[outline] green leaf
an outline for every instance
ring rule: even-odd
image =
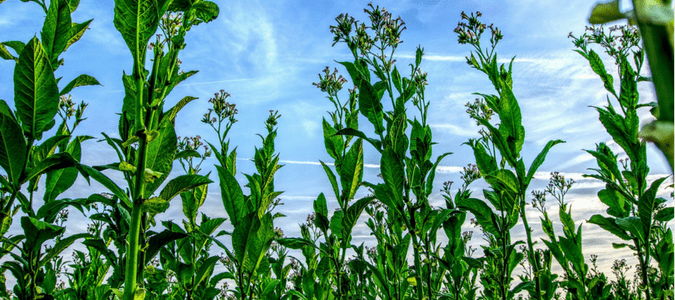
[[[501,88],[499,105],[501,106],[500,108],[499,115],[501,123],[500,128],[505,130],[501,132],[506,132],[509,137],[515,139],[515,149],[514,153],[516,158],[521,149],[524,139],[524,129],[522,125],[522,116],[520,108],[516,99],[510,87],[504,81],[500,81]]]
[[[322,161],[320,161],[321,164],[324,170],[328,177],[334,192],[336,198],[339,199],[340,197],[339,189],[335,175],[331,169]]]
[[[208,177],[201,175],[195,174],[193,175],[182,175],[170,180],[160,193],[159,197],[168,201],[169,201],[179,194],[202,185],[208,184],[213,182]]]
[[[218,261],[221,258],[217,256],[211,256],[202,262],[202,264],[197,271],[194,283],[194,286],[198,286],[202,283],[201,282],[208,278],[213,272],[215,265]]]
[[[631,237],[627,234],[625,230],[618,225],[615,221],[617,219],[611,218],[607,218],[597,214],[591,217],[588,221],[589,223],[597,225],[609,232],[624,240],[631,240]]]
[[[500,169],[485,176],[485,180],[497,191],[501,191],[507,189],[514,194],[519,192],[519,185],[518,180],[515,174],[511,170],[505,169]]]
[[[375,131],[378,135],[382,133],[385,129],[382,122],[384,118],[383,111],[383,107],[381,103],[381,99],[378,94],[378,91],[368,82],[362,81],[359,90],[359,99],[358,97],[359,110],[373,125],[375,127]]]
[[[21,129],[15,120],[11,117],[5,114],[0,114],[0,165],[5,171],[8,177],[8,180],[16,185],[18,184],[26,162],[27,148]]]
[[[218,5],[210,1],[201,1],[196,3],[192,6],[192,10],[195,12],[195,16],[202,22],[210,22],[214,20],[218,17],[219,13],[219,9]]]
[[[594,72],[600,76],[604,84],[605,89],[611,93],[618,98],[616,94],[615,90],[613,86],[613,76],[607,73],[606,69],[602,60],[596,52],[592,50],[590,50],[587,57],[589,61],[590,65]]]
[[[72,44],[76,42],[82,37],[84,33],[88,28],[93,19],[80,23],[72,23],[71,25],[70,34],[70,38],[69,38],[65,48],[64,51],[68,49]],[[71,0],[70,3],[71,3],[75,1]],[[72,12],[72,7],[71,10]]]
[[[21,177],[20,183],[24,183],[30,181],[38,176],[53,170],[56,170],[65,168],[78,166],[79,162],[72,157],[69,153],[65,152],[63,153],[58,153],[48,157],[37,163],[38,164],[34,167],[26,170],[25,174]]]
[[[386,185],[389,189],[393,198],[395,206],[403,202],[403,192],[405,177],[403,162],[399,159],[392,149],[386,148],[382,153],[381,162],[380,166],[381,166],[382,177]]]
[[[187,234],[180,232],[175,232],[167,229],[159,233],[151,236],[148,240],[148,247],[145,253],[145,265],[149,264],[155,256],[163,247],[169,243],[183,238],[188,236]]]
[[[45,192],[44,199],[46,203],[55,199],[60,194],[64,192],[73,185],[77,177],[78,172],[76,168],[65,168],[47,172],[47,176],[45,186]],[[88,137],[79,137],[71,141],[66,150],[76,161],[79,161],[81,157],[81,141]]]
[[[169,200],[163,199],[159,197],[152,197],[148,199],[144,201],[143,201],[141,210],[144,212],[148,212],[154,215],[155,214],[162,213],[164,212],[169,208],[170,204]]]
[[[341,239],[346,238],[348,237],[343,236],[343,225],[344,211],[340,210],[338,210],[333,213],[333,215],[330,220],[330,226],[331,232],[340,238]]]
[[[159,136],[150,142],[148,143],[146,155],[146,167],[151,170],[162,174],[159,178],[150,183],[146,184],[146,188],[145,191],[146,195],[150,195],[159,187],[169,174],[171,171],[175,154],[177,145],[177,138],[173,124],[167,120],[163,120],[159,132]]]
[[[342,221],[343,225],[343,230],[347,237],[344,241],[343,248],[346,248],[350,246],[348,243],[348,239],[351,239],[351,232],[366,206],[376,199],[374,197],[365,197],[360,199],[350,206],[347,209]]]
[[[378,152],[382,152],[382,142],[378,140],[369,138],[362,132],[358,130],[351,128],[345,128],[340,130],[335,134],[338,135],[342,135],[355,136],[363,139],[369,142]]]
[[[162,121],[166,119],[170,120],[173,122],[178,112],[182,110],[187,104],[199,98],[196,97],[188,96],[186,96],[177,102],[176,105],[163,114],[161,122]]]
[[[445,157],[452,154],[451,152],[446,152],[448,153],[443,153],[442,155],[438,156],[435,162],[430,170],[426,183],[426,193],[428,197],[433,191],[433,185],[436,173],[436,170],[438,166],[444,157]]]
[[[363,177],[363,148],[361,139],[357,139],[355,143],[351,147],[342,161],[340,166],[335,165],[339,174],[342,188],[342,191],[344,199],[349,200],[353,199],[353,198],[361,184]]]
[[[338,160],[342,157],[342,153],[344,149],[344,142],[342,136],[336,136],[337,130],[330,125],[324,118],[322,124],[323,128],[324,144],[327,152],[334,160]]]
[[[313,243],[307,240],[300,238],[278,238],[280,239],[276,239],[276,242],[285,247],[292,249],[301,249],[308,246],[310,247],[317,248],[317,246]]]
[[[674,218],[674,207],[666,207],[662,209],[658,211],[658,212],[654,217],[655,220],[661,222],[668,222]]]
[[[88,181],[90,176],[91,177],[98,182],[107,188],[111,192],[116,196],[122,200],[128,207],[132,207],[132,203],[126,193],[115,183],[109,178],[105,175],[99,171],[91,167],[84,165],[77,166]]]
[[[22,127],[26,133],[28,140],[39,140],[46,129],[48,124],[52,121],[58,110],[59,96],[57,85],[49,60],[39,40],[35,36],[23,49],[14,70],[14,83],[15,103],[17,110],[17,116],[21,123]]]
[[[531,180],[538,169],[543,163],[550,149],[554,146],[561,143],[565,143],[565,141],[559,140],[550,140],[540,152],[532,163],[528,171],[527,176],[524,182],[524,188],[528,187]]]
[[[41,33],[42,43],[46,53],[54,69],[58,68],[58,56],[64,51],[71,36],[71,12],[67,0],[52,0],[50,3]]]
[[[50,262],[62,252],[71,245],[78,239],[89,237],[92,236],[88,233],[80,233],[61,239],[54,245],[52,247],[43,258],[39,261],[38,266],[41,267]]]
[[[478,223],[485,231],[494,235],[498,237],[502,235],[499,230],[495,225],[494,214],[491,209],[486,203],[481,200],[473,198],[463,198],[458,200],[456,204],[458,208],[470,211],[475,216]]]
[[[116,28],[121,34],[124,40],[131,52],[134,60],[134,74],[137,70],[136,65],[144,66],[145,55],[149,39],[154,35],[157,30],[161,16],[163,16],[167,6],[171,1],[159,0],[115,0],[115,13],[113,22]]]
[[[316,224],[322,231],[327,232],[329,226],[328,213],[326,199],[323,193],[321,193],[313,203],[313,208],[316,215],[316,221],[315,219]]]
[[[25,47],[25,43],[24,43],[20,41],[6,41],[8,42],[4,42],[0,43],[1,44],[8,47],[13,49],[16,53],[18,56],[22,52],[24,47]],[[18,61],[18,57],[13,57],[14,60]]]
[[[232,174],[225,168],[216,165],[219,177],[222,201],[225,209],[233,226],[236,228],[247,213],[243,193],[239,184]]]
[[[651,185],[642,195],[639,199],[638,204],[638,214],[645,228],[648,228],[652,226],[652,217],[656,208],[658,204],[655,200],[658,190],[660,186],[668,177],[662,177],[662,178],[655,180]]]
[[[613,1],[602,3],[597,3],[593,9],[589,18],[588,22],[592,24],[602,24],[618,20],[625,18],[624,14],[620,12],[619,5],[619,0],[613,0]]]
[[[26,239],[24,242],[23,248],[34,255],[40,252],[45,241],[50,240],[64,233],[66,228],[53,225],[28,216],[21,217],[21,226],[24,232]]]
[[[63,88],[59,94],[61,95],[65,95],[71,92],[73,88],[81,86],[101,85],[95,78],[89,75],[83,74],[80,75],[74,79]]]
[[[5,60],[18,60],[18,58],[17,58],[9,52],[4,44],[5,43],[0,43],[0,58],[4,59]]]

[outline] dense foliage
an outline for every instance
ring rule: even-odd
[[[672,163],[672,88],[666,92],[662,70],[654,70],[652,79],[640,74],[646,57],[666,57],[650,44],[659,33],[639,15],[640,32],[632,26],[592,27],[578,37],[570,33],[575,49],[587,60],[609,94],[606,107],[596,107],[600,122],[628,158],[620,160],[605,142],[588,151],[598,162],[587,176],[606,184],[597,197],[608,209],[587,220],[626,242],[612,245],[632,250],[639,262],[635,279],[630,278],[625,260],[615,261],[612,280],[596,268],[597,256],[584,257],[582,227],[576,225],[565,196],[575,183],[554,171],[545,191],[530,190],[530,182],[552,148],[564,141],[550,140],[535,158],[522,158],[526,122],[513,89],[513,63],[498,64],[496,47],[504,37],[497,27],[480,22],[481,13],[462,14],[456,32],[459,43],[474,47],[466,59],[469,67],[486,74],[495,93],[475,93],[479,98],[467,104],[467,112],[480,128],[478,136],[464,143],[472,149],[476,163],[463,168],[461,188],[453,192],[450,181],[441,188],[433,185],[437,167],[450,153],[434,154],[435,143],[427,119],[432,104],[425,96],[427,73],[422,70],[424,48],[416,48],[414,62],[407,66],[396,65],[395,53],[406,24],[381,7],[369,4],[365,10],[368,24],[344,13],[330,29],[334,45],[345,43],[354,60],[338,62],[347,71],[349,80],[326,66],[315,84],[334,107],[322,121],[325,148],[332,161],[320,162],[333,190],[318,195],[299,237],[286,237],[273,223],[284,216],[276,211],[281,193],[275,185],[275,174],[283,166],[275,149],[279,112],[271,111],[264,123],[266,131],[254,153],[255,173],[244,175],[246,182],[237,180],[237,150],[227,137],[235,126],[238,110],[224,90],[216,92],[202,121],[217,133],[218,141],[203,142],[200,137],[178,138],[174,119],[195,97],[186,96],[170,108],[164,105],[175,86],[198,72],[181,70],[179,55],[187,46],[184,39],[192,27],[215,20],[220,12],[216,4],[206,0],[115,0],[114,23],[134,58],[131,72],[122,76],[125,89],[117,134],[103,134],[103,139],[115,151],[117,160],[98,167],[80,163],[83,143],[94,137],[74,135],[88,104],[74,104],[68,93],[80,86],[100,84],[94,77],[83,74],[65,84],[53,74],[65,61],[59,56],[82,37],[92,20],[77,23],[70,19],[80,0],[25,0],[39,4],[46,14],[41,34],[26,42],[0,42],[0,58],[14,61],[14,109],[0,99],[0,210],[0,299],[522,299],[673,299],[675,262],[672,232],[667,225],[673,218],[673,207],[656,194],[668,177],[650,181],[645,140],[656,142]],[[211,217],[199,209],[205,204],[211,181],[201,168],[213,157],[226,218]],[[60,197],[79,177],[106,187],[85,198],[69,199]],[[86,232],[66,236],[65,222],[72,207],[91,220]],[[364,181],[364,149],[377,151],[380,182]],[[354,245],[352,232],[363,216],[377,246]],[[180,197],[183,215],[181,224],[155,218]],[[652,81],[657,89],[658,103],[640,103],[638,83]],[[593,46],[602,48],[619,68],[618,88]],[[602,22],[619,18],[610,3],[595,9],[590,21]],[[461,230],[469,222],[480,229],[485,242],[479,250],[468,245],[473,233]],[[658,120],[640,133],[638,110],[650,107]],[[561,236],[547,210],[546,197],[557,199]],[[429,197],[440,188],[445,207],[431,206]],[[77,242],[81,247],[67,263],[63,252]],[[44,181],[42,206],[34,204],[35,191]],[[7,232],[17,218],[23,233],[12,237]],[[482,178],[488,186],[479,193],[471,189],[472,183]],[[532,225],[540,222],[545,237],[532,236]],[[327,200],[335,196],[339,209],[329,214]],[[171,179],[168,174],[179,163],[184,174]],[[119,172],[124,180],[113,181],[103,170]],[[514,240],[514,230],[525,231],[525,240]],[[344,96],[341,88],[349,81],[354,85]],[[233,226],[232,232],[220,229],[227,221]],[[527,210],[539,213],[539,220],[533,220]],[[292,248],[302,259],[289,256]],[[669,31],[672,42],[672,10]]]

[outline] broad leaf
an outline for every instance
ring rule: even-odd
[[[561,140],[550,140],[545,146],[537,156],[531,165],[528,171],[527,176],[524,182],[524,187],[528,187],[531,180],[538,169],[543,163],[550,149],[555,145],[561,143],[565,143]]]
[[[42,43],[54,69],[58,68],[58,57],[66,48],[71,35],[71,11],[67,0],[51,0],[41,33]]]
[[[61,95],[65,95],[71,92],[73,88],[77,87],[82,86],[101,85],[95,78],[89,75],[83,74],[80,75],[74,79],[63,88],[59,94]]]
[[[161,123],[158,137],[148,143],[146,155],[146,167],[151,170],[163,174],[152,182],[146,184],[145,195],[151,195],[163,182],[171,171],[173,163],[176,148],[178,141],[172,122],[165,120]]]
[[[0,114],[0,164],[7,174],[9,181],[15,184],[18,184],[26,162],[27,146],[21,129],[17,123],[12,117],[5,114]]]
[[[159,197],[168,201],[169,201],[179,194],[186,191],[197,187],[203,185],[208,184],[213,182],[207,177],[202,175],[198,175],[182,175],[170,180],[160,193]]]
[[[239,184],[232,174],[227,170],[220,166],[216,166],[218,173],[221,192],[222,202],[232,224],[236,228],[247,213],[243,193]]]
[[[29,140],[39,140],[43,132],[52,121],[58,110],[59,96],[57,85],[50,62],[39,40],[35,36],[23,49],[14,70],[14,83],[15,103],[17,110],[17,116]]]
[[[113,23],[122,36],[133,56],[135,65],[134,74],[138,71],[136,65],[144,66],[145,55],[149,39],[154,35],[157,30],[161,16],[163,15],[167,8],[167,4],[172,1],[160,0],[115,0],[115,13]]]

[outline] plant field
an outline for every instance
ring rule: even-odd
[[[489,13],[449,9],[447,2],[433,9],[405,10],[404,18],[373,2],[352,12],[327,4],[332,17],[301,30],[290,21],[316,20],[314,2],[285,13],[283,23],[268,22],[270,8],[260,3],[257,10],[242,9],[244,4],[203,0],[119,0],[101,5],[78,0],[0,0],[0,28],[17,28],[0,37],[0,137],[0,299],[417,299],[539,299],[675,299],[675,246],[673,242],[673,11],[671,1],[634,1],[629,11],[618,0],[593,6],[587,26],[562,38],[574,64],[504,51],[529,48],[522,39],[512,42]],[[452,55],[429,54],[421,42],[443,38]],[[424,20],[449,11],[442,20],[448,31],[429,30]],[[328,57],[319,68],[304,72],[319,57]],[[554,81],[536,75],[555,68]],[[221,74],[225,64],[242,78]],[[217,23],[233,30],[221,33],[211,30]],[[278,51],[278,47],[295,47],[296,52]]]

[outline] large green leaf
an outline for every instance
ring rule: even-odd
[[[148,241],[148,247],[145,253],[145,264],[149,264],[155,256],[164,246],[173,241],[181,239],[187,236],[187,234],[179,232],[175,232],[168,229],[163,231],[150,237]]]
[[[332,170],[322,161],[320,161],[321,164],[324,170],[328,177],[334,192],[336,198],[339,199],[340,197],[339,187],[338,186],[336,177]]]
[[[149,40],[155,33],[159,24],[160,19],[166,10],[168,5],[171,1],[161,0],[115,0],[115,13],[113,23],[122,36],[124,40],[131,52],[134,59],[134,63],[143,66],[147,45]],[[133,72],[137,72],[136,67]]]
[[[60,194],[64,192],[73,185],[77,177],[78,172],[76,168],[64,168],[47,172],[45,187],[44,201],[46,203],[55,199]],[[81,158],[81,141],[88,137],[79,137],[71,141],[66,148],[66,152],[71,154],[72,157],[78,162]]]
[[[159,187],[169,174],[172,168],[176,147],[178,142],[175,130],[173,124],[168,120],[163,120],[159,132],[159,136],[148,143],[146,155],[146,167],[151,170],[163,174],[152,182],[148,182],[146,185],[145,195],[150,195]]]
[[[182,175],[172,179],[167,184],[160,193],[159,197],[168,201],[169,201],[179,194],[186,191],[199,186],[214,182],[207,177],[202,175],[194,174],[192,175]]]
[[[612,75],[607,73],[606,69],[602,60],[596,52],[590,49],[587,59],[589,60],[590,65],[594,72],[600,76],[604,84],[605,89],[611,93],[616,97],[617,96],[613,85],[613,79]]]
[[[65,231],[65,227],[61,227],[44,222],[32,217],[25,216],[21,218],[21,226],[26,237],[23,248],[32,253],[37,254],[41,250],[42,244],[46,241],[54,238],[59,235],[63,234]]]
[[[34,179],[34,178],[50,171],[55,170],[72,167],[79,165],[79,162],[72,157],[69,153],[65,152],[63,153],[58,153],[50,156],[44,159],[37,163],[33,168],[27,169],[20,180],[20,183],[24,183]]]
[[[7,174],[9,181],[17,185],[23,171],[26,160],[27,147],[21,129],[17,123],[12,117],[5,114],[0,114],[0,164]]]
[[[550,140],[545,146],[537,156],[530,167],[528,171],[527,176],[523,184],[525,188],[528,186],[535,173],[538,169],[543,163],[550,149],[555,145],[561,143],[565,142],[561,140]]]
[[[343,196],[348,200],[353,199],[354,196],[360,185],[363,178],[363,148],[361,139],[357,139],[355,143],[351,147],[343,159],[341,165],[335,167],[339,173],[342,189]]]
[[[218,5],[213,2],[209,1],[199,1],[192,6],[192,10],[195,14],[198,19],[203,22],[209,22],[214,20],[218,17],[219,13],[219,9]]]
[[[47,263],[50,263],[52,259],[56,258],[62,252],[71,245],[78,239],[89,237],[92,236],[88,233],[81,233],[77,234],[64,238],[60,239],[56,244],[52,246],[45,256],[39,261],[39,266],[43,266]]]
[[[343,230],[347,238],[343,240],[346,242],[342,245],[345,249],[350,246],[347,242],[347,239],[352,239],[351,238],[351,232],[362,213],[365,207],[372,202],[376,198],[372,197],[366,197],[360,199],[348,208],[342,220],[343,226]]]
[[[59,94],[57,85],[50,62],[39,40],[35,36],[23,49],[14,70],[14,85],[15,103],[17,110],[17,116],[29,140],[40,139],[44,130],[46,130],[48,124],[52,121],[58,110],[59,98]]]
[[[342,157],[342,153],[344,148],[344,142],[342,136],[336,136],[337,130],[330,125],[324,118],[322,123],[323,129],[324,143],[326,150],[331,157],[335,160],[337,160]]]
[[[625,230],[616,223],[616,219],[612,218],[607,218],[597,214],[591,217],[588,221],[588,223],[596,224],[597,225],[609,232],[624,240],[631,240],[631,237],[627,234]]]
[[[392,149],[387,148],[382,152],[381,163],[381,167],[382,177],[386,185],[389,189],[393,197],[394,205],[398,205],[403,202],[403,191],[405,178],[404,167],[403,163],[397,156]]]
[[[385,129],[382,123],[384,118],[383,111],[383,107],[381,103],[381,96],[375,87],[368,82],[362,81],[359,90],[359,96],[358,100],[359,106],[359,111],[374,125],[376,134],[381,134]]]
[[[71,37],[71,12],[67,0],[51,0],[41,33],[42,43],[47,54],[54,69],[58,68],[58,57],[67,47],[68,41]]]
[[[83,74],[81,74],[74,79],[70,82],[63,88],[59,94],[63,95],[67,94],[71,92],[73,88],[77,87],[82,86],[101,85],[95,78],[89,75]]]
[[[638,214],[645,228],[648,228],[652,226],[652,218],[658,205],[656,198],[657,193],[660,186],[668,177],[663,177],[656,180],[651,185],[639,199],[638,204]]]
[[[225,209],[233,226],[236,228],[247,213],[244,197],[243,193],[239,184],[232,174],[227,170],[220,166],[216,166],[219,177],[222,201]]]
[[[466,210],[470,211],[475,216],[478,223],[485,231],[499,237],[501,236],[499,229],[495,226],[496,224],[492,210],[486,203],[481,200],[473,198],[462,198],[457,201],[457,207]]]
[[[504,130],[507,134],[509,136],[514,139],[516,148],[515,151],[516,157],[521,150],[524,139],[524,129],[522,125],[522,115],[517,101],[509,85],[500,80],[501,89],[500,94],[501,98],[499,102],[501,108],[499,114],[501,123],[500,128]]]
[[[107,188],[112,193],[123,201],[127,207],[132,207],[131,202],[129,198],[125,192],[118,185],[105,175],[99,171],[91,167],[84,165],[77,166],[88,181],[90,176],[92,178]]]

